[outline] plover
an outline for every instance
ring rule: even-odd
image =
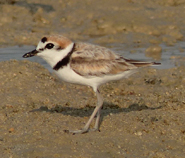
[[[36,48],[36,49],[30,52],[23,55],[24,59],[25,58],[31,57],[36,55],[41,57],[46,60],[53,69],[57,76],[64,81],[71,83],[84,85],[91,86],[96,94],[97,98],[97,104],[94,110],[85,126],[81,130],[73,131],[67,131],[74,134],[77,133],[85,133],[89,131],[90,124],[96,115],[96,119],[94,128],[90,130],[99,130],[100,113],[103,103],[103,99],[98,88],[101,85],[110,81],[123,79],[128,77],[132,74],[136,72],[138,68],[148,66],[154,65],[158,65],[161,63],[151,62],[146,62],[135,60],[127,59],[119,55],[107,48],[96,45],[88,44],[90,43],[75,42],[61,35],[52,35],[50,36],[46,36],[41,39]]]

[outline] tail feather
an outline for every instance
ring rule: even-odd
[[[136,66],[137,67],[142,67],[149,66],[156,65],[156,66],[161,64],[162,63],[152,62],[147,62],[135,60],[130,59],[126,59],[124,58],[125,61]]]

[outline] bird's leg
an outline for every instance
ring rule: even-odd
[[[82,130],[72,131],[66,131],[64,132],[69,132],[75,134],[81,133],[85,133],[88,132],[89,128],[90,125],[92,121],[96,114],[97,114],[97,116],[94,128],[93,130],[98,130],[100,117],[100,111],[103,104],[103,99],[98,89],[97,89],[96,93],[98,102],[97,103],[96,107],[90,117],[88,121]]]
[[[93,130],[98,130],[99,128],[100,117],[101,113],[101,109],[103,105],[103,98],[99,91],[100,90],[97,90],[96,94],[97,96],[97,101],[98,99],[97,104],[98,108],[99,106],[99,111],[97,112],[97,116],[94,128]]]

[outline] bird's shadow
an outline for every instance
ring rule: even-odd
[[[31,110],[30,112],[43,112],[43,111],[51,113],[60,113],[64,115],[68,115],[76,117],[78,116],[83,117],[87,117],[91,115],[95,107],[93,106],[86,105],[85,107],[81,108],[66,107],[61,105],[56,105],[56,106],[50,109],[47,108],[49,107],[43,106],[42,106],[38,109]],[[104,117],[110,114],[113,114],[125,112],[125,113],[133,111],[151,110],[155,110],[163,108],[161,107],[163,106],[153,107],[148,107],[148,106],[144,104],[140,105],[137,103],[135,103],[128,106],[130,107],[125,108],[121,108],[117,105],[111,103],[105,102],[104,103],[101,112],[101,116],[100,125],[103,119],[103,117]]]

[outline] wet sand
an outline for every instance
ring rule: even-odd
[[[185,67],[182,66],[164,70],[159,70],[154,67],[141,69],[136,73],[127,79],[108,83],[102,86],[100,90],[104,98],[104,105],[102,111],[102,117],[100,131],[74,135],[65,133],[64,130],[78,129],[82,128],[88,119],[92,112],[96,103],[96,97],[91,88],[84,86],[68,84],[61,81],[52,73],[38,63],[27,61],[8,60],[0,63],[0,152],[1,157],[6,158],[34,158],[68,157],[94,158],[105,157],[109,158],[126,157],[166,158],[173,157],[177,158],[184,157],[185,133],[185,100],[184,96],[185,90]],[[35,0],[19,1],[10,1],[0,1],[0,14],[2,18],[0,20],[0,46],[4,47],[12,45],[35,45],[41,37],[45,34],[61,33],[75,40],[87,41],[93,43],[109,47],[113,43],[122,43],[130,47],[146,47],[147,53],[153,55],[158,55],[164,52],[160,48],[159,44],[173,45],[180,40],[184,40],[184,13],[185,1],[174,0],[138,1],[131,0],[123,1],[119,0],[115,1],[84,1],[50,1],[47,0],[39,3]]]

